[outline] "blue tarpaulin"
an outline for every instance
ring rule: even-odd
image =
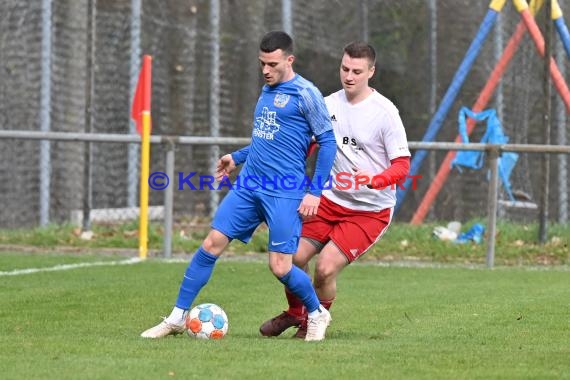
[[[462,107],[458,115],[459,133],[463,143],[469,143],[466,124],[466,116],[478,121],[486,121],[487,125],[485,133],[480,142],[491,144],[506,144],[509,139],[504,133],[502,127],[495,110],[491,109],[475,113],[466,107]],[[518,159],[518,154],[513,152],[503,152],[498,159],[498,166],[499,176],[505,190],[511,201],[515,201],[509,179]],[[477,170],[482,168],[484,163],[485,155],[485,151],[459,151],[451,164],[452,169],[456,168],[461,172],[463,168],[469,168]]]

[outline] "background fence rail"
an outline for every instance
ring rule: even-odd
[[[529,144],[509,144],[499,145],[495,144],[435,142],[431,143],[413,141],[408,144],[413,151],[417,149],[439,151],[461,150],[478,151],[486,151],[488,155],[488,167],[490,171],[490,178],[488,186],[486,214],[488,227],[487,252],[486,260],[488,268],[494,266],[496,225],[498,209],[499,180],[498,167],[498,158],[502,152],[514,152],[536,154],[570,154],[570,146]],[[154,169],[165,172],[168,178],[175,178],[175,152],[182,146],[196,146],[219,147],[220,143],[227,147],[243,146],[249,144],[250,138],[205,137],[153,135],[151,139],[151,144],[165,147],[162,151],[164,158],[159,165],[153,164]],[[106,143],[126,145],[140,143],[140,137],[133,135],[48,132],[16,131],[0,131],[0,140],[28,140],[94,143]],[[164,222],[164,255],[169,258],[171,254],[173,220],[175,216],[175,200],[173,186],[166,187],[161,200],[159,192],[155,191],[151,201],[153,205],[163,204],[164,208],[163,218]],[[138,218],[137,209],[130,207],[128,211],[132,220]],[[209,174],[210,166],[196,170],[204,174]],[[62,222],[70,222],[72,213],[68,213],[68,219],[63,218]],[[157,162],[156,157],[151,156],[152,162]],[[37,197],[39,202],[44,198]],[[121,213],[120,209],[113,211]],[[37,207],[33,204],[29,207]]]
[[[343,45],[354,39],[368,40],[378,51],[377,70],[371,84],[398,106],[410,141],[420,140],[488,10],[489,1],[379,0],[261,0],[239,1],[196,0],[49,0],[33,1],[3,0],[0,5],[0,129],[103,134],[135,134],[128,114],[142,54],[153,55],[153,133],[165,136],[234,136],[247,139],[251,130],[251,111],[263,83],[257,63],[257,45],[264,32],[283,28],[293,35],[296,46],[296,70],[316,84],[325,95],[339,89],[338,68]],[[93,208],[134,207],[137,200],[138,146],[95,142],[89,155],[84,145],[62,140],[37,142],[29,140],[8,141],[0,141],[0,204],[0,226],[26,226],[65,219],[68,207],[82,198],[85,165],[91,168]],[[544,144],[543,63],[526,31],[488,106],[496,109],[506,133],[514,144]],[[511,2],[506,2],[435,141],[453,141],[457,132],[456,117],[459,107],[474,104],[521,18]],[[463,175],[454,172],[428,215],[429,219],[467,219],[476,216],[487,200],[481,184],[487,175],[481,171]],[[569,206],[567,154],[554,157],[548,213],[559,222],[567,223]],[[512,176],[512,184],[535,200],[542,192],[536,177],[544,171],[530,153],[521,155]],[[398,216],[405,221],[412,216],[446,152],[432,149],[421,171],[425,179],[418,191],[409,195]],[[216,151],[205,145],[188,145],[176,152],[176,167],[210,167]],[[173,194],[178,213],[210,214],[213,208],[209,193]],[[558,95],[553,91],[552,144],[567,145],[570,124]],[[567,72],[568,57],[555,34],[554,55],[562,74]],[[153,156],[160,158],[153,165],[164,167],[163,144],[154,145]],[[540,28],[544,29],[546,17],[543,9],[535,16]],[[563,12],[570,12],[570,1],[560,0]],[[477,141],[483,131],[476,127],[472,141]],[[37,193],[43,196],[38,209]],[[231,147],[220,145],[220,152]]]

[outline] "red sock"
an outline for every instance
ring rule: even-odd
[[[329,311],[332,306],[333,301],[334,303],[334,298],[330,300],[320,300],[321,305],[323,305]]]
[[[289,307],[287,311],[289,314],[302,319],[306,313],[306,309],[302,301],[285,287],[285,292]]]

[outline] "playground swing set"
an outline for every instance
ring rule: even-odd
[[[487,120],[487,128],[481,143],[502,144],[508,142],[508,137],[504,134],[495,111],[485,109],[508,65],[515,54],[526,32],[528,31],[539,55],[545,57],[545,43],[544,38],[533,16],[542,6],[545,0],[531,0],[530,4],[523,0],[513,0],[513,4],[520,15],[521,19],[473,106],[470,108],[462,107],[459,114],[459,135],[454,139],[457,143],[468,142],[477,121]],[[489,5],[489,9],[451,82],[422,139],[425,143],[434,141],[475,61],[500,12],[506,4],[506,0],[492,0]],[[446,181],[452,168],[463,168],[479,169],[483,166],[484,152],[468,151],[448,151],[436,175],[412,217],[411,224],[421,224]],[[509,178],[518,159],[518,154],[511,152],[504,152],[499,159],[499,177],[509,200],[501,204],[529,208],[538,207],[532,202],[521,202],[516,192],[512,188]],[[396,212],[400,209],[409,188],[412,176],[417,174],[429,151],[419,149],[412,159],[409,176],[402,187],[398,188]],[[570,58],[570,35],[557,0],[552,0],[552,8],[551,17],[567,54]],[[555,61],[551,57],[549,69],[553,84],[562,99],[567,111],[570,112],[570,91]]]

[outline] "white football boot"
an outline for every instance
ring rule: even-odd
[[[331,313],[321,305],[319,307],[319,313],[315,318],[308,317],[307,324],[307,332],[305,337],[305,341],[320,341],[325,339],[326,330],[332,320]]]
[[[155,326],[144,331],[140,336],[144,338],[153,338],[151,339],[161,338],[170,335],[178,335],[184,333],[186,330],[184,319],[182,320],[181,324],[176,324],[168,323],[165,318],[162,322]]]

